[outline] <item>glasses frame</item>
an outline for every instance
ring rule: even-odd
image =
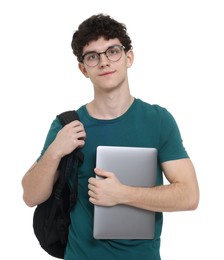
[[[82,55],[82,62],[89,67],[94,67],[98,65],[100,61],[100,56],[101,54],[105,54],[105,55],[109,61],[115,62],[119,60],[120,60],[120,59],[122,56],[122,50],[126,49],[125,48],[123,45],[115,44],[116,45],[109,46],[104,52],[100,52],[92,51],[86,53]],[[121,51],[121,53],[120,57],[116,60],[112,60],[108,57],[107,52],[110,49],[114,47],[119,47]],[[93,53],[97,55],[98,55],[98,63],[97,61],[96,65],[90,66],[92,65],[88,65],[85,61],[85,56],[88,54],[90,54]]]

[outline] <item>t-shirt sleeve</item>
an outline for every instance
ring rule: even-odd
[[[189,158],[187,151],[185,149],[178,126],[173,116],[164,108],[162,111],[161,117],[160,132],[159,154],[159,159],[160,163],[162,163],[166,161],[180,159],[185,158]]]
[[[45,152],[49,146],[54,140],[55,139],[57,134],[62,128],[62,126],[58,118],[55,118],[52,123],[49,130],[47,135],[45,141],[43,148],[40,155],[37,160],[38,161],[42,156]]]

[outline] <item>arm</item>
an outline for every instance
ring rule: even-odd
[[[124,204],[149,210],[159,212],[166,212],[188,210],[193,210],[197,208],[199,197],[199,189],[194,168],[190,159],[182,159],[178,160],[168,161],[162,164],[162,168],[166,177],[171,184],[148,188],[127,186],[120,183],[113,173],[106,172],[96,169],[96,174],[106,178],[102,180],[97,180],[94,178],[90,178],[89,183],[89,188],[90,202],[97,205],[109,206],[119,204]]]
[[[24,176],[22,180],[23,194],[23,198],[26,204],[31,207],[41,203],[48,199],[52,191],[53,185],[57,179],[58,175],[58,166],[62,157],[70,153],[75,149],[84,145],[85,136],[86,136],[83,125],[79,121],[75,120],[61,129],[54,140],[49,146],[44,154],[39,161],[34,163]]]

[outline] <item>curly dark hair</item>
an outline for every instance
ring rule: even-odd
[[[132,48],[131,40],[127,32],[126,26],[122,23],[120,23],[115,20],[108,15],[98,14],[99,15],[94,15],[82,22],[79,26],[77,31],[73,35],[71,46],[74,54],[79,62],[83,62],[82,53],[83,55],[83,47],[92,41],[98,40],[100,37],[104,37],[107,40],[117,38],[125,48],[126,52]]]

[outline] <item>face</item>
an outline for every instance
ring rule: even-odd
[[[84,63],[79,63],[79,68],[84,75],[91,80],[93,84],[95,89],[113,89],[117,87],[124,86],[128,84],[127,73],[127,69],[131,67],[134,57],[132,50],[130,50],[126,53],[122,48],[122,54],[120,59],[116,61],[110,61],[105,54],[101,54],[99,62],[96,66],[92,67],[89,66]],[[106,40],[104,38],[100,38],[96,41],[91,42],[83,48],[83,55],[90,52],[94,52],[101,53],[106,51],[110,47],[116,45],[122,45],[118,39],[114,39]]]

